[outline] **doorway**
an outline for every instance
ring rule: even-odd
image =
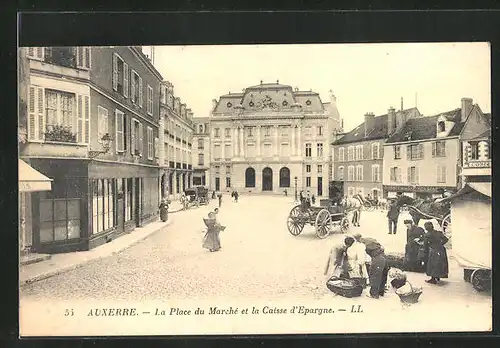
[[[221,178],[217,177],[215,179],[215,191],[220,191],[220,179]]]
[[[323,177],[322,179],[322,177],[318,177],[317,180],[317,196],[322,196],[323,191],[322,182]]]
[[[263,169],[262,174],[262,191],[272,191],[273,189],[273,173],[271,168],[267,167]]]

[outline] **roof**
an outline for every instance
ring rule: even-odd
[[[335,140],[334,145],[357,142],[362,141],[366,141],[380,139],[388,137],[387,130],[387,126],[388,114],[383,114],[385,115],[375,116],[373,119],[374,126],[367,136],[365,136],[365,122],[359,125],[336,141]],[[401,114],[408,114],[418,109],[414,107],[412,108],[403,110],[395,111],[396,115]]]
[[[453,201],[455,199],[460,196],[473,192],[478,192],[485,196],[492,198],[491,187],[491,183],[489,182],[479,182],[475,183],[469,182],[471,183],[468,183],[461,189],[456,193],[446,198],[439,200],[441,202]]]
[[[397,132],[390,137],[389,138],[386,143],[392,143],[423,140],[436,138],[437,134],[437,130],[436,126],[437,122],[440,117],[445,117],[447,120],[452,121],[456,120],[460,115],[461,109],[456,109],[438,115],[409,119],[400,131]],[[455,124],[449,134],[449,136],[458,136],[465,124],[465,122],[461,122]],[[411,138],[408,138],[410,134]]]
[[[288,85],[285,85],[277,83],[261,83],[261,84],[253,86],[251,86],[245,89],[291,89],[292,87]]]

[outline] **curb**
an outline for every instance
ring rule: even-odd
[[[97,257],[88,259],[81,262],[57,269],[52,270],[35,276],[29,279],[24,280],[19,282],[19,287],[21,287],[43,280],[66,272],[71,271],[86,265],[91,262],[103,259],[108,257],[122,252],[137,244],[142,241],[156,233],[161,231],[170,226],[174,222],[170,217],[165,224],[158,229],[145,234],[136,240],[119,250],[114,251],[110,254],[98,256]]]

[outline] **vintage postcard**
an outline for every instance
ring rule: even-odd
[[[59,336],[390,333],[492,331],[491,119],[490,48],[488,43],[451,43],[156,46],[61,47],[19,47],[19,220],[20,336]]]

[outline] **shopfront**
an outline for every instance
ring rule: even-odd
[[[452,186],[422,186],[400,185],[383,185],[384,194],[389,198],[395,198],[398,192],[401,192],[405,195],[413,198],[432,199],[436,198],[441,197],[443,190],[450,192],[455,192],[457,188]]]

